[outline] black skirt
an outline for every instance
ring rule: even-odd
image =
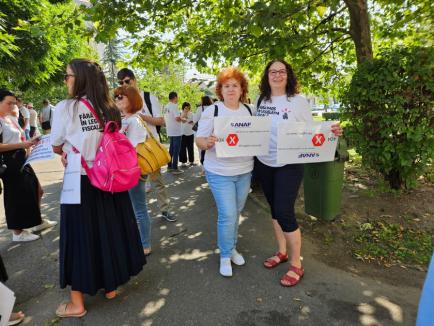
[[[42,223],[39,202],[39,182],[31,166],[27,164],[22,170],[22,167],[25,162],[25,151],[23,149],[0,153],[4,162],[7,166],[6,171],[0,176],[3,180],[4,192],[4,203],[6,219],[8,229],[17,229],[19,230],[33,227]]]
[[[6,282],[8,278],[8,277],[5,267],[3,263],[2,257],[0,255],[0,282]]]
[[[131,276],[137,275],[142,269],[146,261],[140,239],[139,231],[128,192],[112,193],[102,191],[92,186],[87,176],[81,176],[81,204],[61,204],[60,234],[60,283],[61,289],[71,285],[71,290],[78,291],[94,296],[99,289],[103,289],[107,292],[113,291],[119,286],[127,282]]]

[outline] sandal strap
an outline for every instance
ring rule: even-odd
[[[277,257],[278,257],[280,261],[279,262],[279,263],[283,261],[286,261],[288,258],[288,254],[284,254],[280,252],[277,252],[273,255]]]
[[[286,285],[286,283],[289,283],[290,286],[292,286],[298,283],[300,280],[286,274],[285,274],[281,277],[281,281],[282,285]]]
[[[291,271],[298,275],[299,277],[303,276],[304,272],[303,266],[299,268],[293,265],[290,265],[290,267],[288,271]],[[287,275],[286,273],[285,275]]]

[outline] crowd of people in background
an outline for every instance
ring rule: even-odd
[[[38,119],[32,103],[25,104],[9,90],[0,90],[0,157],[8,168],[0,174],[3,181],[7,227],[12,231],[12,241],[32,241],[40,238],[34,231],[54,226],[57,222],[42,219],[40,208],[43,191],[35,173],[29,164],[20,169],[30,149],[37,141],[40,129],[50,137],[54,152],[60,155],[64,167],[79,154],[88,167],[93,166],[104,126],[113,120],[134,147],[146,141],[150,134],[159,140],[162,125],[166,128],[171,158],[167,171],[175,176],[184,173],[182,169],[195,165],[194,142],[199,150],[202,169],[217,206],[217,245],[220,251],[220,274],[225,277],[233,276],[232,264],[242,266],[247,262],[237,248],[239,217],[247,198],[253,171],[261,184],[270,207],[277,248],[276,253],[264,260],[264,267],[272,268],[289,260],[288,272],[281,277],[280,284],[287,287],[297,285],[305,273],[300,261],[301,233],[294,216],[294,204],[303,173],[302,165],[278,165],[276,159],[277,126],[282,119],[290,121],[312,121],[312,116],[305,98],[299,94],[298,83],[291,66],[283,60],[272,61],[265,67],[260,86],[260,95],[253,105],[248,104],[248,81],[240,70],[232,67],[224,69],[217,75],[216,101],[204,95],[194,114],[190,103],[180,100],[176,91],[168,93],[168,102],[162,111],[159,101],[153,94],[139,89],[134,72],[126,67],[117,73],[119,86],[111,92],[101,67],[95,62],[84,59],[73,59],[66,68],[64,81],[70,97],[53,107],[47,99],[43,101]],[[174,223],[177,219],[170,207],[170,201],[161,169],[141,177],[136,185],[127,191],[107,192],[92,184],[85,168],[81,168],[81,204],[60,203],[60,288],[70,287],[70,302],[60,304],[56,312],[59,317],[82,317],[87,313],[83,294],[94,295],[102,288],[108,300],[117,296],[116,289],[141,271],[152,251],[151,232],[152,227],[147,204],[147,189],[155,190],[162,219]],[[255,158],[251,156],[231,158],[218,158],[215,149],[214,119],[219,116],[267,116],[273,111],[269,154]],[[330,130],[339,137],[342,133],[342,128],[337,124]],[[24,315],[20,312],[13,316],[17,321]],[[288,114],[287,106],[293,108]],[[268,110],[271,105],[277,110]]]

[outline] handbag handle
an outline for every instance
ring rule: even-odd
[[[140,119],[139,120],[143,126],[144,126],[147,131],[148,135],[155,140],[156,140],[153,134],[150,130],[149,127],[148,127],[146,122],[141,118],[140,114],[139,114],[136,116]]]

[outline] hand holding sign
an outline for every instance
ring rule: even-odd
[[[245,116],[236,116],[230,117],[216,117],[214,121],[214,132],[218,139],[216,146],[216,151],[217,157],[239,157],[261,155],[268,154],[271,123],[271,118],[267,117]]]
[[[277,154],[277,162],[280,164],[287,164],[308,163],[333,161],[336,149],[338,138],[331,129],[334,122],[315,122],[311,123],[297,122],[284,122],[279,124],[278,131]]]

